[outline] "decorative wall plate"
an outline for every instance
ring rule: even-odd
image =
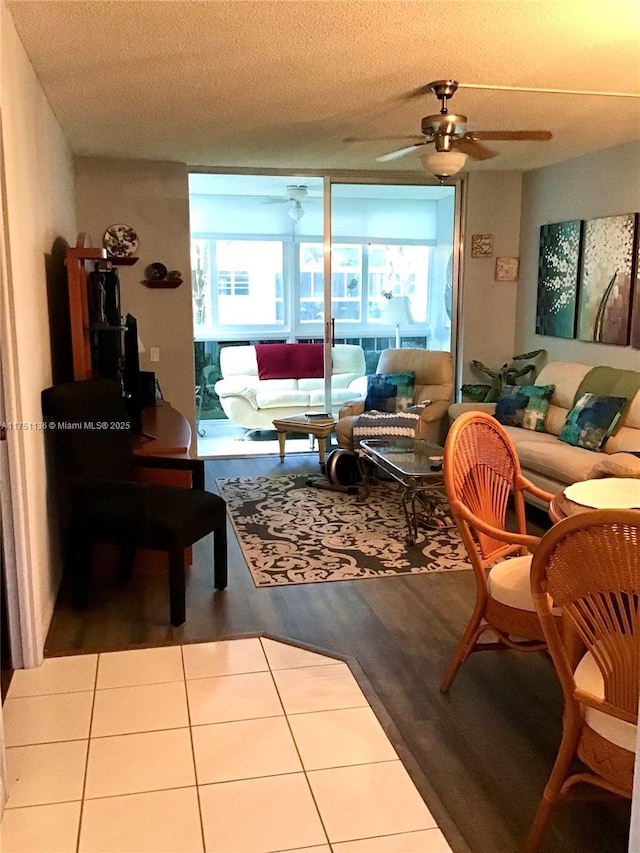
[[[577,482],[567,487],[564,491],[565,496],[576,503],[596,509],[607,509],[640,508],[640,479],[630,478],[604,478]]]
[[[105,232],[103,238],[103,245],[106,249],[109,255],[116,257],[129,257],[133,255],[137,249],[139,243],[137,234],[133,228],[125,224],[113,224]]]

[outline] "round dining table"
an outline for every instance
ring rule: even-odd
[[[586,512],[596,508],[625,508],[640,507],[640,484],[635,476],[634,478],[597,478],[579,482],[555,495],[550,503],[548,512],[552,522],[556,523],[570,516]],[[585,499],[583,503],[577,502],[566,495],[567,490],[571,493],[573,498],[578,497]]]
[[[567,498],[563,491],[555,495],[550,503],[548,514],[554,524],[570,516],[585,512],[590,512],[593,508],[582,504],[577,503]]]

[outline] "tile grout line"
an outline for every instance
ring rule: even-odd
[[[328,845],[331,851],[333,849],[329,837],[328,831],[317,801],[309,780],[307,772],[299,748],[289,721],[289,718],[281,695],[276,682],[271,664],[262,643],[262,637],[260,637],[261,646],[266,657],[270,675],[283,710],[286,723],[288,729],[297,754],[312,801],[314,805]]]
[[[183,675],[183,681],[185,693],[185,698],[187,710],[187,717],[189,732],[189,738],[191,746],[191,754],[196,797],[197,801],[199,821],[200,825],[200,835],[202,843],[202,850],[206,853],[206,841],[204,831],[204,825],[201,800],[200,795],[200,787],[198,783],[198,775],[193,738],[193,728],[191,720],[191,711],[187,686],[186,668],[184,657],[184,645],[180,644],[180,653]]]
[[[91,735],[96,698],[101,654],[99,653],[96,659],[96,666],[95,670],[91,710],[89,721],[89,728],[87,740],[87,747],[80,805],[76,842],[76,853],[79,853],[83,819],[84,813],[85,797],[88,773],[88,768],[91,740]]]

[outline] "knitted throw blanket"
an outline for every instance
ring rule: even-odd
[[[376,438],[400,437],[414,439],[417,425],[420,415],[416,413],[407,412],[389,413],[374,411],[364,413],[358,417],[354,424],[353,431],[353,444],[354,450],[359,450],[361,440]]]

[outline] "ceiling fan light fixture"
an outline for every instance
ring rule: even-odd
[[[458,151],[433,151],[420,157],[422,165],[426,172],[441,180],[454,175],[460,171],[464,166],[467,159],[467,155]]]
[[[296,200],[292,200],[292,203],[290,207],[287,212],[289,217],[295,222],[299,222],[305,214],[305,211],[300,201]]]
[[[296,202],[301,202],[307,197],[308,193],[307,187],[303,185],[291,185],[286,188],[286,193],[289,199]]]

